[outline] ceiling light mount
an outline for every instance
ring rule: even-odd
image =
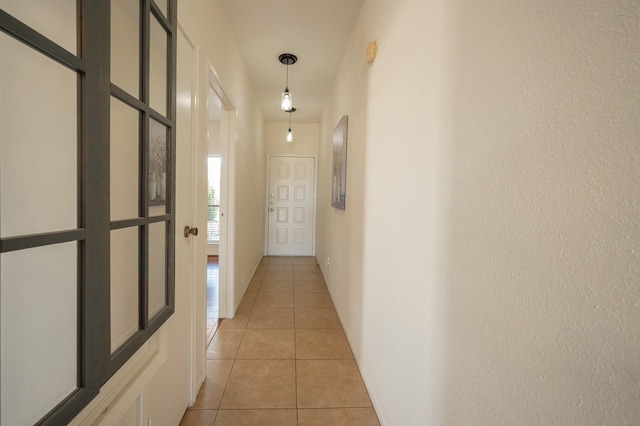
[[[292,65],[296,63],[297,61],[297,56],[294,55],[290,53],[284,53],[278,56],[278,58],[281,63],[288,66],[288,65]]]

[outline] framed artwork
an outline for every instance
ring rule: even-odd
[[[347,155],[348,115],[344,115],[335,128],[333,134],[333,147],[332,200],[332,206],[341,210],[345,210],[346,192],[346,175]]]

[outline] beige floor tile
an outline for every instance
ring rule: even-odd
[[[270,261],[270,257],[263,257],[260,262],[258,266],[259,268],[268,266],[268,265]]]
[[[294,265],[310,264],[314,265],[318,263],[316,258],[312,256],[298,256],[293,258],[293,261]]]
[[[232,329],[221,329],[217,330],[212,340],[207,349],[207,359],[235,359],[244,333],[245,329]]]
[[[253,277],[252,276],[252,281],[257,281],[262,280],[266,271],[267,271],[267,267],[263,268],[260,268],[255,271]]]
[[[271,256],[269,257],[268,258],[268,263],[269,265],[282,264],[293,264],[294,260],[294,257],[290,256]]]
[[[245,293],[248,292],[257,292],[259,291],[261,286],[262,281],[260,278],[259,280],[253,279],[250,283]]]
[[[296,272],[294,275],[294,280],[297,281],[323,281],[324,279],[322,273],[318,270],[319,271],[311,272]]]
[[[329,425],[334,426],[379,426],[380,424],[375,411],[371,408],[346,408],[344,409],[306,409],[298,410],[298,426],[325,426]]]
[[[236,360],[220,406],[221,409],[246,409],[269,408],[296,408],[295,360]]]
[[[342,407],[357,408],[371,407],[372,405],[356,364],[354,360],[297,360],[296,364],[297,384],[297,400],[299,408],[338,408]]]
[[[215,410],[195,410],[191,409],[186,411],[180,423],[180,426],[213,426],[216,417],[217,411]]]
[[[295,278],[295,274],[320,272],[319,266],[318,266],[314,264],[298,264],[293,267],[294,272],[294,276]]]
[[[295,359],[295,341],[293,329],[247,329],[237,355],[237,359]]]
[[[308,308],[323,307],[328,308],[333,306],[332,300],[329,293],[295,293],[295,297],[294,299],[296,308]]]
[[[255,300],[258,293],[256,292],[246,292],[240,303],[239,308],[246,307],[253,307],[254,305]]]
[[[353,355],[345,335],[342,329],[297,329],[295,334],[296,350],[296,359],[353,359]]]
[[[326,285],[323,281],[317,280],[319,281],[300,281],[294,282],[293,286],[294,292],[329,292]]]
[[[282,281],[264,281],[261,285],[260,292],[293,292],[293,282],[289,280],[284,280]]]
[[[272,271],[267,271],[263,277],[263,281],[293,281],[293,272],[291,271],[278,271],[270,272]]]
[[[236,361],[232,360],[206,360],[206,375],[205,382],[202,387],[192,408],[195,409],[208,409],[213,410],[218,409],[224,393],[226,384],[231,372],[233,366]]]
[[[280,409],[272,410],[220,410],[214,426],[297,426],[296,409],[290,409],[284,410]]]
[[[295,308],[295,328],[342,328],[339,320],[334,308]]]
[[[266,268],[266,272],[293,272],[293,264],[271,264]]]
[[[237,309],[236,314],[234,318],[224,318],[220,324],[218,329],[237,328],[246,328],[247,324],[253,308],[242,307]]]
[[[275,328],[279,329],[292,328],[294,327],[294,310],[291,308],[253,308],[253,309],[246,328]]]
[[[256,298],[254,306],[258,308],[294,308],[294,300],[292,292],[285,293],[271,292],[260,292]]]

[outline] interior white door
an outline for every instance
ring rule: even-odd
[[[313,255],[315,202],[315,158],[308,157],[271,156],[269,163],[269,178],[268,209],[269,213],[268,242],[268,255],[309,256]]]
[[[181,101],[177,103],[177,117],[176,198],[176,213],[175,262],[176,286],[180,285],[188,287],[188,308],[190,312],[189,334],[188,338],[190,350],[189,370],[190,382],[190,402],[194,401],[204,376],[204,324],[201,318],[204,314],[204,272],[197,261],[199,254],[204,251],[204,242],[206,234],[196,213],[198,208],[195,182],[199,171],[198,148],[193,129],[194,125],[195,101],[197,90],[195,75],[196,53],[193,45],[181,28],[179,32],[177,51],[178,56],[177,67],[177,96]],[[201,228],[197,237],[190,233],[188,237],[183,236],[185,226]]]

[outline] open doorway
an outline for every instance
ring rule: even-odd
[[[207,309],[206,339],[208,346],[216,330],[220,316],[219,313],[219,257],[220,235],[220,196],[221,192],[220,185],[221,161],[220,155],[209,155],[207,163],[208,169],[207,219]],[[214,143],[210,151],[215,150],[216,147]],[[217,127],[212,123],[209,127]]]
[[[234,240],[234,190],[235,186],[234,173],[235,155],[236,113],[233,105],[223,89],[212,66],[208,63],[207,114],[207,137],[208,149],[206,185],[207,189],[207,252],[208,274],[211,278],[211,285],[207,284],[207,291],[211,290],[211,297],[207,296],[207,307],[211,307],[206,316],[207,326],[207,342],[216,330],[208,325],[216,326],[219,318],[229,318],[234,316]],[[217,286],[213,283],[217,277]]]
[[[222,128],[222,107],[221,102],[212,87],[208,89],[208,119],[207,132],[208,146],[207,169],[207,274],[206,301],[206,341],[208,346],[216,330],[220,316],[220,264],[219,260],[220,250],[220,201],[222,194],[220,185]]]

